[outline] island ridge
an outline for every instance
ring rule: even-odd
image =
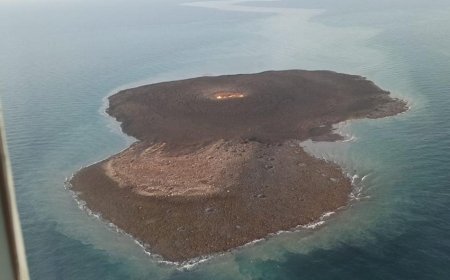
[[[289,229],[315,221],[325,212],[332,211],[347,204],[352,187],[350,181],[335,164],[318,159],[306,153],[299,144],[308,139],[327,141],[340,140],[341,136],[333,133],[332,125],[346,120],[362,118],[380,118],[397,114],[408,109],[404,101],[390,97],[389,93],[363,77],[327,71],[286,70],[247,74],[202,77],[142,86],[121,91],[109,97],[108,113],[119,121],[124,132],[138,140],[125,150],[77,172],[70,181],[71,187],[89,208],[145,244],[149,251],[160,255],[166,260],[179,262],[214,253],[223,252],[276,232]]]

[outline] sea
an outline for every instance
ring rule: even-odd
[[[190,2],[185,0],[0,0],[0,91],[18,203],[31,279],[309,279],[450,279],[450,0],[313,0],[247,1],[231,0]],[[104,113],[107,97],[121,89],[142,84],[200,76],[255,72],[287,69],[330,70],[367,77],[395,97],[408,101],[409,110],[397,116],[374,120],[354,120],[337,125],[335,129],[345,136],[345,140],[336,143],[304,142],[305,149],[316,156],[339,164],[355,185],[348,206],[326,215],[315,223],[291,232],[281,232],[233,251],[180,264],[169,263],[143,249],[136,241],[96,215],[89,215],[66,187],[66,180],[82,167],[103,159],[127,147],[134,140],[122,134],[118,124]]]

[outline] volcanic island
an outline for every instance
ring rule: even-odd
[[[109,97],[107,113],[120,122],[123,132],[138,139],[130,147],[102,161],[82,169],[70,179],[71,189],[85,202],[87,207],[141,242],[150,251],[169,261],[179,262],[232,249],[282,230],[289,230],[315,221],[325,212],[332,211],[348,203],[352,185],[339,166],[314,157],[304,151],[300,144],[304,140],[333,141],[341,139],[340,135],[333,133],[333,124],[352,119],[367,118],[379,118],[395,115],[408,109],[405,102],[395,98],[364,77],[327,71],[286,70],[248,74],[209,76],[147,85],[121,91]]]

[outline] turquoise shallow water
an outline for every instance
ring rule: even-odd
[[[32,279],[447,279],[450,274],[450,112],[450,12],[448,1],[383,1],[313,1],[249,2],[229,1],[185,5],[180,1],[41,1],[0,2],[0,88],[20,212]],[[340,163],[349,175],[356,175],[355,199],[348,208],[328,218],[324,225],[313,230],[282,234],[251,246],[218,257],[188,269],[160,263],[148,256],[128,237],[116,232],[106,224],[80,210],[70,194],[64,187],[64,180],[82,166],[99,160],[126,147],[132,141],[122,135],[115,124],[102,113],[105,96],[130,85],[211,74],[242,73],[291,68],[310,69],[327,69],[366,76],[396,96],[409,100],[411,111],[389,119],[353,121],[338,128],[355,140],[336,144],[306,143],[307,149],[318,156]]]

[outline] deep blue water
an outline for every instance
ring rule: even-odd
[[[366,0],[309,0],[272,2],[210,3],[186,6],[183,1],[89,1],[85,0],[61,1],[0,1],[0,89],[20,213],[32,279],[450,279],[450,71],[450,5],[449,1],[399,0],[370,1]],[[114,122],[104,115],[104,97],[125,86],[211,74],[247,73],[273,69],[293,69],[327,69],[366,76],[397,97],[406,99],[412,107],[408,112],[392,118],[354,121],[339,128],[355,141],[331,144],[307,143],[307,149],[318,156],[338,162],[350,174],[359,176],[354,190],[357,197],[348,208],[332,216],[319,228],[293,233],[285,233],[187,269],[160,263],[148,256],[128,237],[114,231],[106,224],[80,210],[71,195],[64,187],[64,180],[80,168],[125,148],[132,141],[122,135]]]

